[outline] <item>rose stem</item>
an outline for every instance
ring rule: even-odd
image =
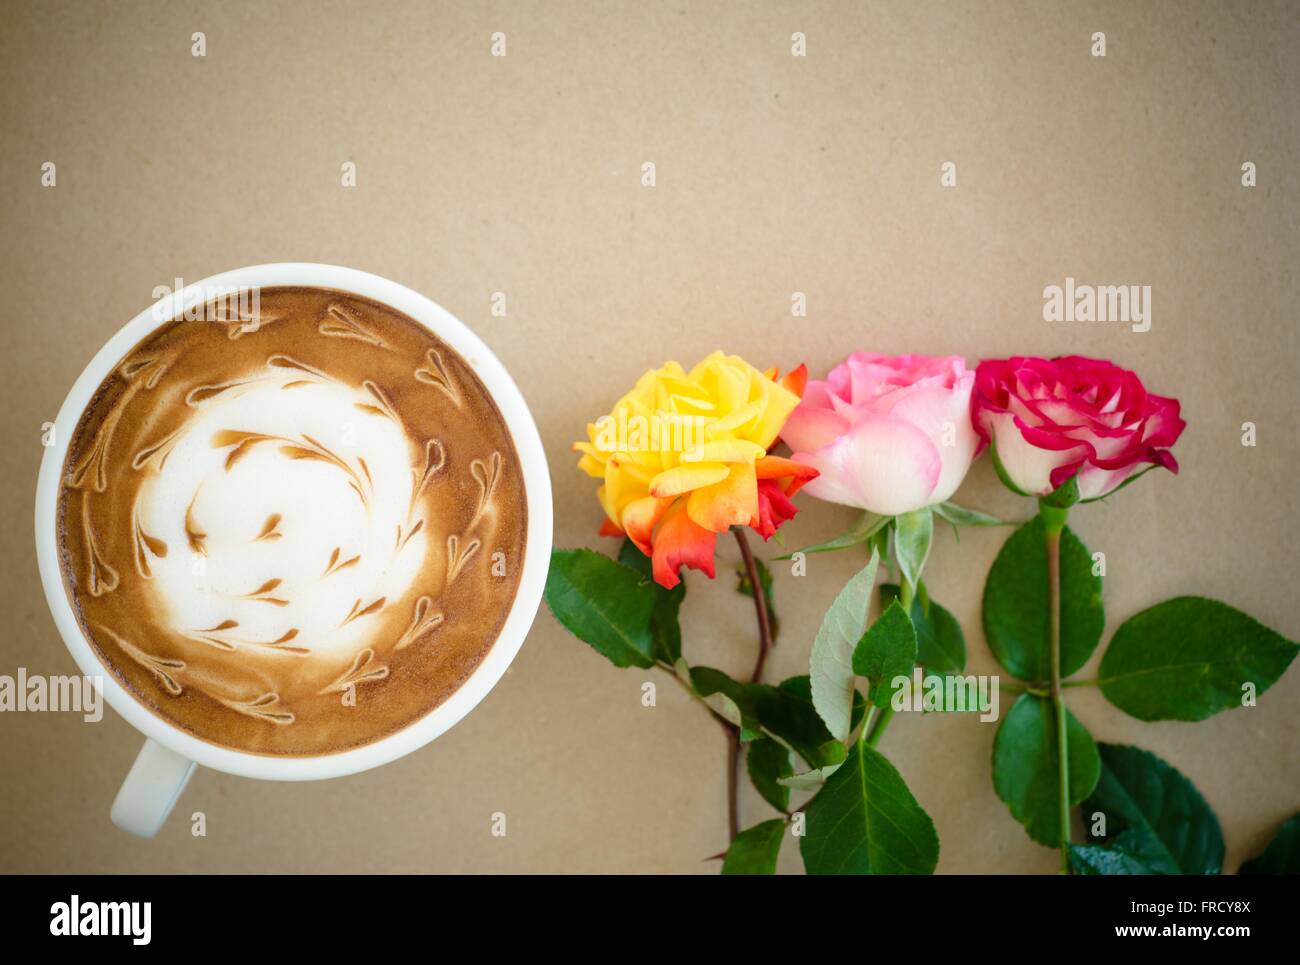
[[[747,578],[752,588],[759,633],[759,651],[750,682],[756,683],[760,682],[769,650],[772,645],[769,614],[767,609],[765,589],[759,577],[757,566],[742,527],[732,527],[742,556]]]
[[[693,699],[698,702],[721,727],[728,741],[728,771],[729,828],[731,840],[738,835],[738,813],[736,805],[736,778],[738,769],[735,763],[738,754],[739,728],[723,717],[701,697],[694,689],[679,676],[675,667],[661,660],[657,660],[656,665],[667,674]]]
[[[1069,768],[1065,702],[1062,694],[1060,640],[1060,536],[1065,524],[1066,510],[1043,506],[1042,511],[1046,532],[1046,544],[1049,598],[1050,668],[1051,677],[1050,692],[1055,714],[1058,760],[1058,784],[1061,865],[1060,874],[1069,874],[1069,861],[1071,832],[1069,794]]]
[[[755,666],[750,679],[752,683],[760,683],[768,653],[772,645],[770,617],[768,613],[764,586],[760,579],[757,566],[743,528],[738,526],[733,528],[754,601],[759,635],[759,648]],[[730,837],[733,841],[739,832],[737,787],[740,764],[740,744],[738,728],[733,727],[728,730],[728,796]]]

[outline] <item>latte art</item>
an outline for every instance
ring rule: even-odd
[[[266,753],[317,754],[372,741],[420,717],[456,689],[487,652],[514,598],[522,556],[526,517],[522,480],[509,435],[486,392],[463,360],[414,322],[382,306],[332,292],[274,288],[262,293],[262,324],[173,321],[126,357],[84,414],[69,452],[59,511],[66,583],[84,628],[100,654],[140,699],[168,719],[215,743]]]
[[[409,444],[401,428],[382,412],[360,416],[372,424],[357,432],[357,407],[367,404],[362,393],[324,379],[300,380],[296,371],[268,367],[266,375],[206,401],[173,444],[156,450],[157,471],[140,489],[135,508],[137,568],[149,580],[170,631],[220,649],[257,647],[282,653],[327,658],[359,652],[368,637],[363,620],[388,601],[402,599],[422,569],[427,542],[416,504]],[[167,553],[169,545],[189,552]]]

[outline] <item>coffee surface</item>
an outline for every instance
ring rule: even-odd
[[[77,425],[66,456],[57,517],[63,579],[82,628],[105,664],[141,702],[175,725],[217,745],[269,755],[317,755],[364,745],[412,724],[450,696],[472,673],[495,641],[515,597],[525,546],[527,504],[517,455],[494,401],[465,361],[419,324],[387,306],[340,292],[301,288],[262,289],[256,320],[173,320],[132,349],[100,386]]]

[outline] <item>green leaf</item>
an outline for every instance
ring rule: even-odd
[[[966,648],[963,631],[951,613],[934,601],[930,601],[927,609],[919,593],[913,599],[910,613],[917,639],[917,662],[928,670],[941,674],[958,673],[964,670],[966,662]],[[899,586],[892,584],[881,584],[882,605],[886,607],[899,598]]]
[[[813,700],[811,690],[811,678],[807,674],[793,676],[784,680],[779,684],[780,688],[789,692],[811,705]],[[861,692],[855,689],[853,693],[853,702],[850,717],[850,731],[856,728],[865,714],[867,707],[866,701]],[[828,740],[833,738],[828,731],[825,731]]]
[[[1141,855],[1134,850],[1138,846],[1137,835],[1133,832],[1124,832],[1116,837],[1114,844],[1110,846],[1073,844],[1069,846],[1071,871],[1081,875],[1143,875],[1152,874]]]
[[[807,791],[815,791],[820,789],[834,772],[843,764],[842,760],[835,763],[780,779],[780,783],[784,786],[794,790]],[[838,745],[842,750],[844,745]]]
[[[679,621],[679,613],[686,591],[686,583],[684,579],[669,591],[655,583],[655,603],[652,618],[652,634],[654,641],[656,654],[666,662],[674,663],[681,658],[681,631]]]
[[[1149,752],[1130,746],[1103,744],[1099,747],[1102,766],[1096,787],[1083,804],[1082,811],[1091,844],[1112,846],[1123,853],[1115,859],[1125,870],[1140,865],[1144,871],[1103,871],[1099,873],[1188,874],[1220,874],[1225,846],[1219,824],[1211,808],[1188,779],[1169,764]],[[1104,834],[1092,835],[1093,823],[1099,813],[1104,816]]]
[[[755,566],[763,589],[772,640],[775,641],[779,633],[779,620],[774,606],[773,579],[771,572],[761,559],[755,558]],[[753,592],[744,563],[740,561],[737,565],[738,584],[737,591],[743,595],[753,598]]]
[[[642,552],[631,539],[625,538],[620,546],[618,562],[637,572],[643,580],[657,586],[654,582],[652,560]]]
[[[1036,517],[1016,530],[1007,540],[990,569],[984,592],[982,618],[988,644],[999,663],[1014,676],[1027,681],[1047,681],[1050,677],[1050,617],[1046,533],[1042,517]],[[1068,678],[1085,664],[1097,646],[1104,627],[1101,578],[1092,574],[1092,560],[1089,551],[1067,526],[1060,535],[1060,613],[1061,675]]]
[[[851,664],[853,650],[866,627],[871,598],[880,557],[874,550],[870,560],[863,569],[846,583],[825,615],[812,646],[810,660],[811,693],[814,706],[834,738],[844,741],[849,735],[855,682]]]
[[[664,588],[654,581],[651,559],[643,554],[631,540],[625,539],[620,549],[619,562],[637,572],[643,581],[652,588],[655,598],[651,624],[655,657],[673,665],[681,656],[681,633],[679,621],[679,611],[686,592],[686,581],[681,581],[671,590]]]
[[[899,773],[882,754],[858,740],[849,751],[846,761],[833,772],[807,809],[805,833],[799,844],[808,874],[932,874],[938,861],[939,841],[933,822],[913,796]]]
[[[722,671],[706,666],[689,667],[689,682],[692,689],[723,717],[741,728],[742,742],[767,737],[800,755],[812,768],[836,763],[843,759],[843,747],[828,731],[812,703],[808,677],[793,677],[778,686],[737,681]],[[866,706],[857,692],[850,719],[855,726]]]
[[[646,668],[654,666],[654,647],[650,624],[655,600],[654,593],[634,572],[593,550],[553,550],[544,593],[548,607],[563,626],[619,667],[636,666]]]
[[[1016,702],[999,726],[993,748],[993,779],[996,792],[1033,840],[1048,846],[1058,846],[1060,837],[1058,750],[1054,710],[1050,700],[1024,693]],[[1069,803],[1072,807],[1090,795],[1098,780],[1100,760],[1097,748],[1090,734],[1067,709],[1067,751],[1069,758]]]
[[[715,692],[701,696],[704,703],[714,711],[719,717],[737,727],[740,731],[742,741],[752,740],[757,734],[757,729],[748,726],[744,713],[732,697],[722,692]]]
[[[911,620],[899,601],[895,600],[871,625],[860,639],[853,653],[852,664],[855,674],[869,679],[868,700],[881,709],[889,707],[893,691],[893,679],[898,676],[909,677],[917,659],[917,636]]]
[[[825,542],[805,547],[795,552],[806,555],[842,549],[858,545],[869,541],[892,521],[892,516],[877,516],[867,512],[849,530],[837,537]],[[793,557],[793,553],[777,557],[784,561]]]
[[[895,555],[904,580],[915,587],[920,583],[924,567],[930,552],[933,536],[933,515],[929,507],[896,517],[895,536]]]
[[[785,821],[781,819],[770,819],[743,831],[732,841],[726,853],[721,873],[725,875],[774,875],[785,828]]]
[[[819,747],[818,755],[822,762],[823,767],[839,765],[846,759],[848,752],[844,744],[833,740],[827,742]]]
[[[1130,618],[1118,628],[1101,662],[1098,683],[1109,702],[1140,720],[1202,720],[1222,710],[1242,704],[1244,683],[1253,683],[1256,693],[1263,693],[1287,669],[1300,647],[1242,612],[1214,600],[1191,596],[1169,599]]]
[[[741,728],[740,740],[748,741],[761,736],[761,725],[756,713],[754,685],[738,682],[721,670],[705,666],[694,666],[689,669],[691,685],[695,692],[728,720]],[[711,700],[716,696],[723,697],[721,701]]]
[[[962,526],[1002,526],[1015,524],[985,513],[960,506],[951,502],[943,502],[932,506],[934,514],[938,516],[955,527]]]
[[[788,787],[780,783],[781,779],[791,777],[793,773],[790,750],[772,738],[764,737],[751,742],[746,755],[747,771],[754,786],[763,798],[779,811],[784,812],[789,809],[790,791]]]
[[[794,687],[753,684],[746,685],[754,717],[765,731],[792,749],[812,767],[824,766],[842,759],[842,746],[827,729],[808,696],[796,683]],[[797,682],[807,678],[794,678]]]
[[[883,560],[888,560],[890,553],[890,545],[893,532],[892,527],[886,526],[873,534],[867,541],[866,548],[875,553]]]
[[[1300,813],[1286,820],[1282,825],[1274,839],[1260,855],[1243,863],[1239,870],[1239,874],[1248,875],[1293,875],[1300,874]]]

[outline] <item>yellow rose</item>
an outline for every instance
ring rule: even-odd
[[[791,460],[768,455],[788,417],[799,403],[807,373],[803,365],[778,381],[776,370],[761,372],[742,359],[715,351],[687,373],[676,361],[646,373],[609,413],[588,426],[588,441],[573,444],[582,455],[578,467],[604,482],[597,493],[607,517],[602,534],[628,536],[652,561],[656,581],[669,588],[676,585],[681,564],[712,575],[715,536],[734,525],[750,526],[766,540],[797,511],[788,498],[805,482],[817,475],[816,470]]]

